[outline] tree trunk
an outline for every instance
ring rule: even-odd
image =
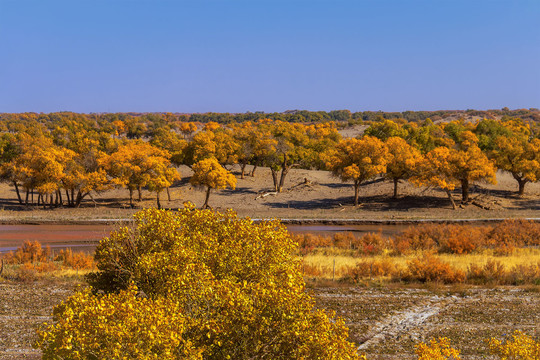
[[[354,188],[355,192],[354,199],[354,205],[355,207],[359,205],[359,189],[360,181],[356,180],[354,182]]]
[[[399,180],[398,178],[394,178],[393,181],[394,186],[393,197],[395,199],[397,199],[398,195],[398,186]]]
[[[142,190],[140,186],[137,188],[138,192],[138,201],[141,202],[142,200]]]
[[[255,176],[255,172],[257,168],[257,164],[253,165],[253,168],[251,172],[251,177],[254,177]]]
[[[133,201],[133,189],[130,188],[129,191],[130,207],[133,208],[134,208]]]
[[[156,191],[156,192],[157,208],[160,209],[161,209],[160,198],[160,191]]]
[[[21,197],[18,185],[16,181],[13,181],[18,199],[19,203],[22,205],[24,204]]]
[[[59,200],[59,204],[62,208],[63,206],[63,200],[60,188],[57,192]]]
[[[518,175],[519,174],[512,173],[513,176],[518,183],[519,188],[518,189],[518,194],[520,197],[524,195],[525,186],[528,181],[528,180]]]
[[[34,189],[31,189],[31,203],[33,206],[34,202]]]
[[[271,169],[272,179],[273,177],[274,188],[275,192],[278,192],[278,177],[277,179],[278,172],[275,170],[271,168],[270,171]]]
[[[26,189],[25,205],[26,206],[28,206],[30,190],[28,189]]]
[[[290,169],[290,167],[284,167],[286,166],[282,167],[282,168],[279,185],[278,190],[278,192],[282,192],[284,184],[285,179]]]
[[[244,162],[240,164],[241,168],[241,179],[244,179],[245,177],[245,169],[247,165],[247,164],[248,163]]]
[[[73,187],[71,190],[71,201],[73,206],[75,206],[75,191]]]
[[[166,190],[168,198],[169,203],[171,201],[170,188],[168,187],[167,186]]]
[[[523,196],[524,194],[525,186],[527,182],[527,180],[520,180],[522,181],[518,181],[519,187],[518,194],[519,196]]]
[[[469,183],[468,179],[463,179],[461,180],[462,194],[462,202],[466,202],[469,201]]]
[[[456,210],[456,205],[450,190],[446,189],[445,188],[445,192],[446,192],[449,199],[453,208],[453,210]]]
[[[209,207],[208,202],[211,190],[211,187],[208,187],[207,190],[205,200],[203,207],[203,209],[205,209]]]
[[[78,208],[82,202],[82,200],[90,193],[88,192],[84,194],[79,190],[77,194],[76,200],[75,201],[74,206]]]
[[[68,206],[71,207],[73,205],[72,202],[71,197],[70,199],[69,191],[66,189],[65,191],[67,199]]]

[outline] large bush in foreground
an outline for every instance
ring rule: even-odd
[[[99,271],[90,278],[94,293],[80,292],[55,309],[55,322],[41,331],[39,344],[46,359],[81,359],[114,358],[213,359],[358,359],[354,346],[346,340],[348,331],[341,320],[331,320],[326,312],[315,308],[312,298],[306,294],[298,263],[293,256],[296,245],[280,222],[253,223],[250,219],[241,219],[231,212],[222,214],[189,206],[177,212],[146,210],[135,214],[135,226],[121,229],[102,241],[95,252]]]

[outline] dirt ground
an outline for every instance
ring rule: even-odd
[[[334,310],[338,316],[344,318],[350,330],[350,339],[357,344],[360,352],[367,354],[367,358],[372,360],[415,359],[414,345],[437,337],[449,337],[455,348],[460,349],[463,359],[489,359],[489,350],[485,341],[491,337],[502,338],[509,337],[516,329],[537,337],[540,333],[540,296],[538,288],[521,289],[517,288],[452,288],[428,286],[424,288],[382,287],[369,288],[349,287],[313,288],[318,306]]]
[[[217,210],[232,208],[240,215],[256,218],[307,219],[346,219],[369,220],[429,220],[523,218],[540,218],[540,183],[527,183],[525,197],[517,197],[517,184],[510,174],[499,172],[497,185],[482,183],[471,186],[471,196],[475,201],[453,211],[444,192],[433,188],[415,187],[405,181],[399,184],[399,198],[394,200],[391,196],[393,187],[391,182],[380,179],[366,183],[360,188],[361,204],[358,208],[352,207],[354,190],[350,183],[342,183],[328,172],[297,169],[291,170],[286,180],[284,192],[276,195],[264,195],[272,190],[272,179],[268,168],[258,168],[254,177],[240,178],[238,168],[232,168],[233,172],[237,174],[238,182],[235,190],[222,190],[211,192],[210,205]],[[128,218],[136,209],[129,208],[128,191],[124,189],[116,189],[94,196],[94,201],[87,199],[79,209],[61,208],[43,210],[37,207],[26,207],[18,205],[14,188],[6,184],[0,184],[0,222],[21,222],[38,223],[47,221],[72,222],[89,221],[99,219],[117,219]],[[180,167],[182,180],[170,190],[172,201],[167,201],[167,193],[161,193],[162,207],[174,209],[182,207],[184,202],[189,201],[200,207],[204,202],[205,190],[192,187],[189,183],[191,171],[188,167]],[[143,201],[135,203],[137,208],[156,207],[155,194],[143,189]],[[457,201],[460,197],[460,188],[453,193]]]
[[[369,359],[414,359],[414,345],[421,341],[426,341],[434,337],[447,336],[462,352],[464,359],[484,359],[488,351],[484,339],[509,336],[515,330],[521,330],[533,336],[540,335],[540,297],[538,288],[495,288],[491,289],[430,287],[415,288],[401,287],[353,287],[327,284],[323,286],[313,286],[309,290],[316,297],[317,305],[334,311],[345,320],[350,329],[350,339],[358,345],[360,353],[366,353]],[[50,315],[53,307],[71,294],[77,286],[72,282],[49,283],[41,281],[33,283],[0,283],[0,359],[7,360],[40,359],[40,353],[31,347],[36,338],[35,329],[44,322],[51,321]]]

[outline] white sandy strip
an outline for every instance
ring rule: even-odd
[[[408,333],[412,330],[423,326],[432,316],[436,315],[443,309],[455,303],[459,299],[454,296],[442,298],[436,296],[428,300],[428,304],[424,304],[416,306],[390,316],[375,324],[369,332],[368,339],[358,347],[358,350],[362,350],[383,340],[387,337],[393,337],[404,333]]]

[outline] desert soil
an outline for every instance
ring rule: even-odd
[[[309,289],[316,298],[317,305],[334,311],[345,320],[350,329],[350,340],[356,343],[361,353],[366,353],[369,359],[414,359],[414,345],[421,341],[426,341],[434,337],[447,336],[462,352],[464,359],[484,359],[488,351],[485,342],[487,338],[509,336],[515,330],[521,330],[532,335],[540,333],[540,297],[537,288],[524,289],[518,288],[496,288],[492,289],[429,287],[422,288],[386,287],[345,287],[335,285],[331,286],[314,286]],[[69,296],[77,288],[73,282],[63,282],[50,283],[39,281],[32,283],[0,283],[0,358],[7,360],[40,359],[40,352],[31,347],[36,338],[36,329],[44,322],[51,322],[52,307]]]
[[[435,188],[416,187],[404,181],[399,186],[399,199],[391,198],[393,186],[391,182],[380,179],[366,183],[361,188],[360,207],[353,207],[353,186],[349,183],[343,183],[325,171],[292,169],[287,178],[284,191],[280,194],[261,196],[272,191],[272,181],[269,168],[258,168],[254,177],[239,178],[239,169],[232,168],[238,179],[236,190],[212,191],[209,204],[216,210],[234,209],[240,215],[254,218],[309,219],[346,219],[387,221],[404,220],[497,219],[504,218],[540,218],[540,183],[527,184],[525,197],[516,196],[517,184],[510,174],[498,172],[497,184],[480,183],[471,186],[471,196],[474,201],[453,211],[445,193]],[[128,193],[126,189],[116,189],[94,196],[94,201],[87,199],[79,209],[68,208],[44,209],[36,207],[26,207],[18,205],[14,189],[6,184],[0,184],[0,222],[8,223],[13,222],[40,223],[49,221],[64,222],[78,222],[129,218],[136,209],[129,208]],[[182,181],[170,189],[171,201],[167,201],[166,192],[161,194],[162,207],[172,209],[181,208],[187,200],[200,207],[204,201],[205,191],[189,184],[191,169],[181,166]],[[155,195],[143,189],[143,201],[135,203],[138,209],[156,206]],[[453,193],[457,201],[460,197],[459,188]]]

